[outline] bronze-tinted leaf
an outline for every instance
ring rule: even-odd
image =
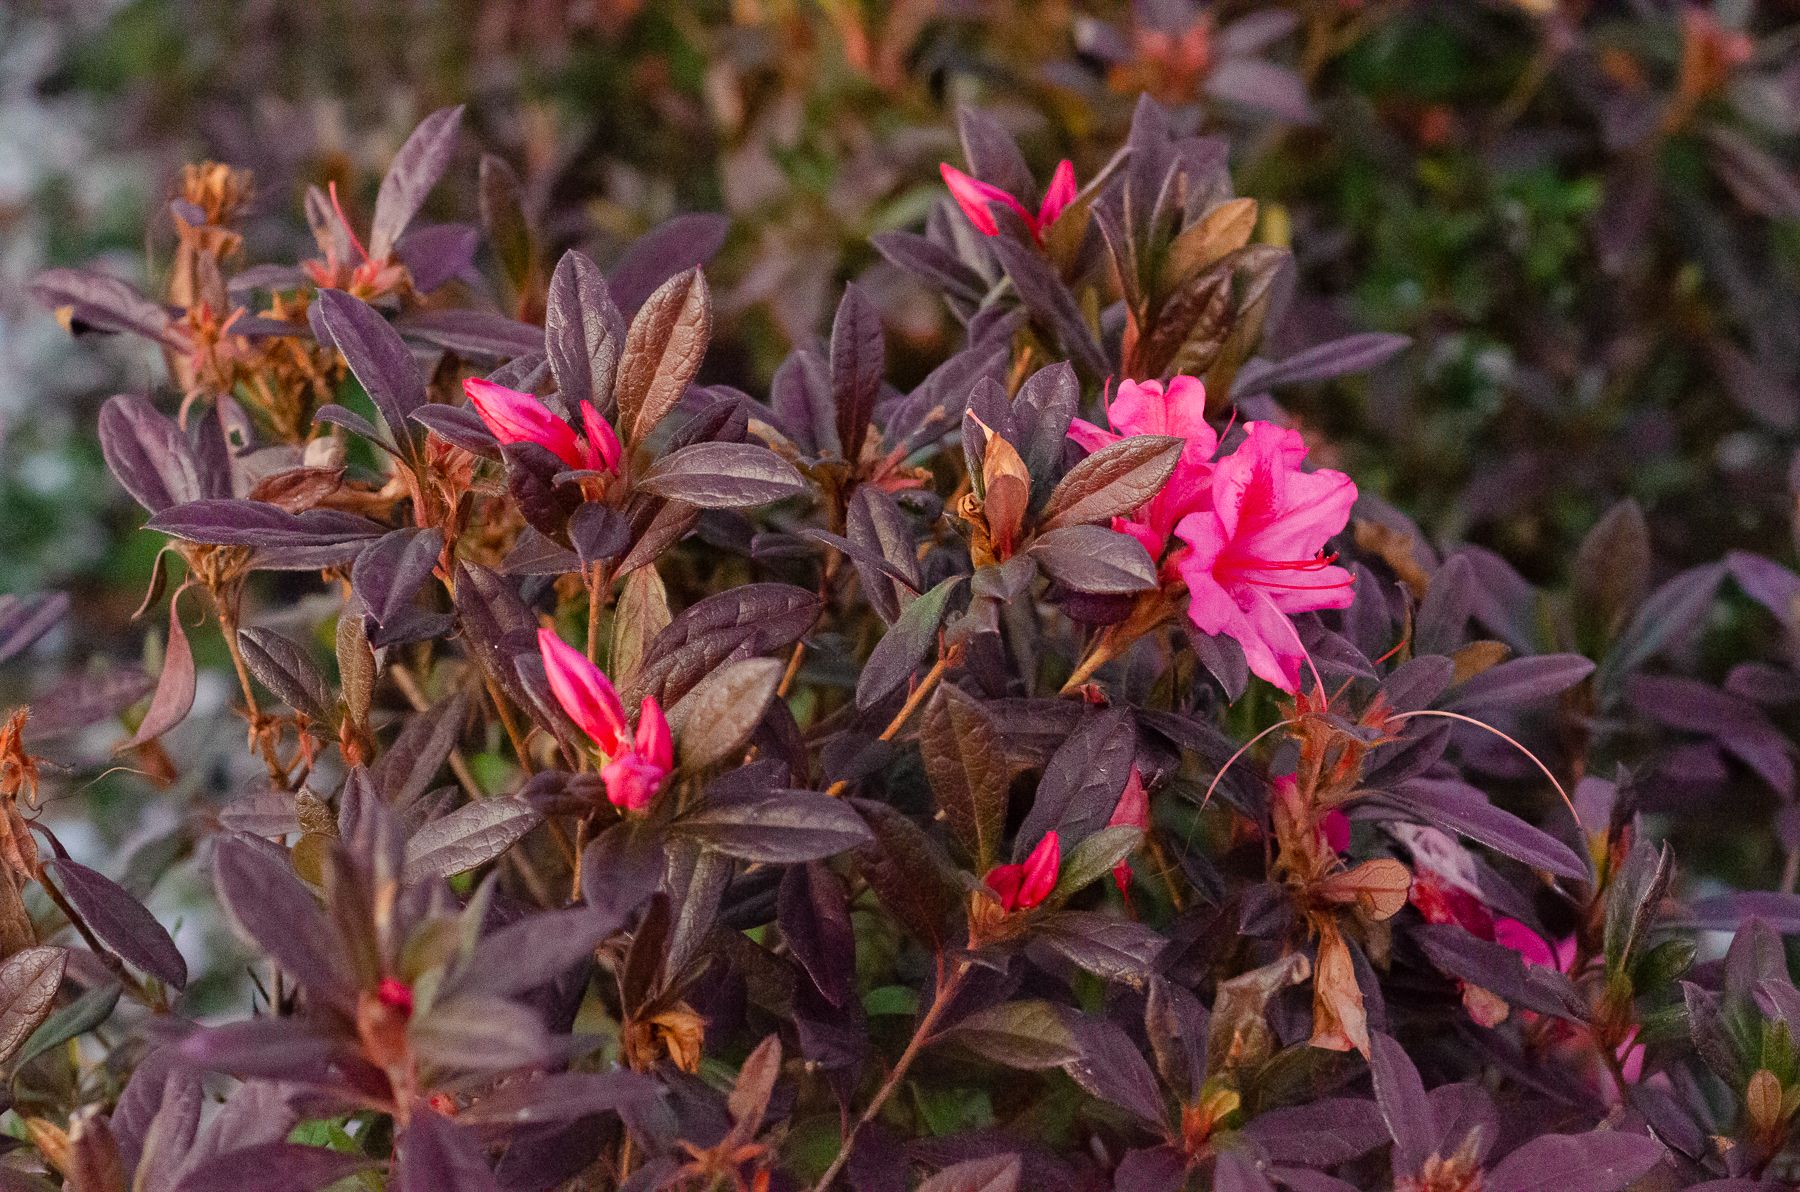
[[[643,441],[675,406],[700,366],[711,334],[710,290],[697,267],[670,279],[651,295],[630,323],[615,385],[620,434],[632,445]]]
[[[1075,465],[1053,491],[1041,517],[1046,529],[1075,524],[1103,523],[1139,508],[1162,490],[1180,457],[1182,441],[1173,437],[1144,435],[1125,438],[1098,450]]]
[[[1002,740],[979,701],[953,686],[942,686],[932,699],[921,731],[920,745],[926,770],[937,804],[956,836],[981,872],[991,867],[999,857],[1011,774]]]
[[[8,1062],[49,1015],[60,987],[67,959],[66,950],[56,947],[30,947],[14,954],[0,964],[0,1063]]]
[[[678,760],[683,767],[700,768],[720,762],[742,751],[769,705],[785,668],[782,660],[771,658],[748,658],[729,663],[703,679],[667,711],[670,726],[678,748]]]

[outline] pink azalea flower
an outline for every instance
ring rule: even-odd
[[[593,741],[603,758],[601,774],[610,802],[626,811],[639,811],[648,805],[674,767],[672,740],[666,717],[655,698],[647,695],[641,704],[635,734],[630,733],[623,704],[609,679],[592,662],[549,629],[539,629],[539,643],[552,696],[577,725]]]
[[[1127,781],[1107,827],[1130,826],[1145,831],[1149,830],[1148,797],[1138,769],[1135,765],[1130,770]],[[1116,864],[1111,872],[1121,894],[1129,896],[1129,886],[1134,874],[1127,858]]]
[[[1052,831],[1047,833],[1022,863],[1001,865],[991,869],[984,879],[985,883],[999,898],[1003,908],[1009,912],[1031,909],[1041,904],[1055,887],[1060,866],[1060,847],[1058,833]]]
[[[580,403],[585,439],[536,397],[477,377],[464,380],[464,391],[489,431],[502,443],[534,442],[551,451],[572,469],[617,472],[622,455],[622,447],[614,431],[588,400]]]
[[[1544,968],[1561,969],[1565,966],[1559,961],[1558,950],[1554,950],[1540,935],[1516,919],[1501,917],[1494,922],[1492,939],[1519,954],[1525,964]],[[1571,948],[1570,957],[1572,961],[1573,936],[1567,941]]]
[[[1019,199],[1001,188],[977,179],[945,163],[940,164],[941,174],[953,198],[976,229],[991,237],[999,234],[998,224],[990,209],[991,204],[999,204],[1017,213],[1030,230],[1034,239],[1041,243],[1043,233],[1074,200],[1077,190],[1072,162],[1064,159],[1057,167],[1036,214],[1029,211]]]
[[[1342,811],[1334,808],[1327,811],[1320,821],[1320,832],[1327,846],[1334,852],[1341,854],[1349,849],[1351,829],[1349,819]]]
[[[1154,560],[1161,558],[1178,522],[1185,516],[1211,509],[1213,461],[1219,438],[1205,418],[1205,388],[1198,378],[1178,376],[1168,381],[1123,381],[1107,409],[1108,430],[1081,419],[1072,420],[1068,436],[1091,452],[1132,435],[1167,435],[1181,438],[1186,442],[1173,474],[1155,498],[1126,518],[1114,518],[1113,529],[1139,539]]]
[[[1189,617],[1203,633],[1231,635],[1243,648],[1251,671],[1287,692],[1297,694],[1304,651],[1289,615],[1305,611],[1346,607],[1354,601],[1353,576],[1321,552],[1326,542],[1346,526],[1357,489],[1348,476],[1333,470],[1302,471],[1306,448],[1299,433],[1264,422],[1249,423],[1245,442],[1212,469],[1212,509],[1182,517],[1174,532],[1188,547],[1176,565],[1190,592]]]

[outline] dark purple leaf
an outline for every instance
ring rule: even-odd
[[[1065,353],[1091,377],[1104,377],[1110,371],[1106,358],[1082,314],[1077,300],[1043,255],[1023,242],[1024,236],[1002,235],[989,240],[1026,308],[1040,325],[1053,335]],[[1023,223],[1015,213],[998,208],[997,213],[1003,228],[1018,227]]]
[[[822,863],[794,866],[784,874],[778,897],[778,921],[790,952],[812,979],[814,985],[829,1004],[843,1010],[852,995],[855,972],[855,944],[847,892],[841,879]]]
[[[1016,836],[1014,860],[1018,860],[1049,831],[1058,831],[1064,852],[1106,824],[1115,810],[1134,763],[1137,748],[1136,731],[1128,714],[1114,710],[1087,716],[1050,758],[1028,813]]]
[[[558,392],[566,410],[574,414],[583,400],[591,402],[604,413],[610,409],[614,381],[627,332],[626,319],[614,303],[603,274],[591,259],[577,250],[568,250],[560,260],[551,279],[545,321],[545,344]]]
[[[381,314],[359,299],[339,290],[320,290],[316,302],[320,320],[356,378],[380,412],[395,443],[406,446],[410,431],[409,415],[428,401],[424,377],[405,342]]]
[[[387,258],[447,168],[453,154],[464,108],[459,105],[434,111],[421,121],[398,152],[380,186],[371,223],[369,251],[371,257],[379,261]]]
[[[1234,1150],[1222,1150],[1215,1162],[1212,1187],[1214,1192],[1276,1192],[1274,1186],[1262,1172],[1255,1161],[1243,1152]]]
[[[1479,673],[1457,686],[1443,702],[1444,708],[1467,712],[1482,708],[1502,709],[1535,703],[1558,696],[1587,678],[1596,669],[1590,660],[1576,654],[1550,654],[1511,659]]]
[[[163,415],[144,398],[134,395],[120,395],[109,398],[100,411],[98,429],[100,445],[110,471],[140,505],[152,513],[199,498],[205,494],[189,439],[173,420]]]
[[[379,524],[349,513],[318,509],[296,514],[262,502],[232,499],[204,499],[172,507],[151,518],[147,527],[188,541],[262,548],[258,565],[278,569],[308,570],[348,562],[370,540],[386,532]]]
[[[1570,982],[1559,972],[1525,965],[1517,952],[1507,946],[1479,938],[1455,924],[1424,925],[1414,935],[1433,964],[1449,975],[1488,990],[1509,1003],[1540,1014],[1578,1021],[1586,1019],[1588,1009]]]
[[[352,587],[364,611],[372,622],[368,634],[371,645],[378,647],[390,643],[393,635],[383,632],[397,628],[437,566],[444,544],[442,531],[436,528],[409,527],[389,532],[363,549],[357,557],[351,573]]]
[[[1121,595],[1154,589],[1158,583],[1156,568],[1142,543],[1135,538],[1097,525],[1067,525],[1042,533],[1027,551],[1044,572],[1063,586],[1086,595]]]
[[[425,792],[442,769],[460,733],[468,707],[462,696],[452,696],[410,717],[400,733],[382,754],[371,771],[371,777],[388,802],[396,806],[406,806]]]
[[[311,893],[291,869],[245,842],[227,837],[219,840],[214,859],[215,881],[219,899],[228,917],[245,939],[271,956],[311,997],[348,1014],[354,1007],[354,992],[339,956],[340,941]]]
[[[1017,1192],[1020,1184],[1022,1168],[1020,1157],[1014,1153],[967,1160],[942,1169],[920,1185],[919,1192]]]
[[[711,442],[690,445],[658,459],[637,483],[642,490],[706,509],[747,508],[779,500],[807,491],[806,483],[792,465],[769,449],[756,444]]]
[[[392,439],[359,413],[337,404],[328,404],[318,408],[314,415],[315,423],[321,422],[342,427],[392,456],[399,458],[399,452]]]
[[[997,730],[980,701],[949,685],[941,685],[927,706],[919,742],[926,772],[938,808],[966,852],[975,860],[978,873],[984,871],[999,859],[1011,769]]]
[[[863,442],[881,388],[885,361],[885,340],[879,312],[860,287],[853,284],[846,286],[834,320],[830,345],[832,395],[835,409],[835,427],[841,455],[850,462],[860,460]]]
[[[1490,1169],[1483,1181],[1484,1192],[1536,1192],[1548,1188],[1581,1189],[1585,1192],[1618,1192],[1648,1174],[1668,1154],[1662,1143],[1648,1136],[1617,1131],[1599,1131],[1577,1135],[1543,1135],[1527,1142]]]
[[[167,985],[180,989],[186,985],[188,967],[167,931],[139,901],[102,874],[63,857],[45,864],[68,900],[97,937],[121,957]]]
[[[1353,1160],[1386,1142],[1390,1137],[1377,1104],[1366,1099],[1336,1097],[1260,1113],[1245,1125],[1244,1132],[1260,1145],[1273,1163],[1325,1167]]]
[[[485,458],[496,459],[500,457],[499,445],[480,417],[472,408],[438,403],[429,403],[412,411],[410,418],[450,444]]]
[[[185,1037],[177,1046],[182,1060],[204,1069],[226,1073],[245,1079],[259,1077],[307,1082],[317,1080],[327,1065],[339,1054],[337,1045],[301,1019],[263,1016],[200,1030]]]
[[[1155,1131],[1164,1132],[1168,1126],[1163,1097],[1153,1073],[1129,1035],[1111,1021],[1083,1015],[1071,1020],[1077,1055],[1076,1059],[1064,1065],[1064,1071],[1088,1093],[1109,1104],[1124,1110]]]
[[[1588,870],[1581,857],[1561,841],[1492,805],[1482,792],[1457,780],[1412,778],[1387,796],[1421,821],[1459,834],[1522,862],[1577,881],[1587,880]]]
[[[671,707],[709,673],[728,661],[773,653],[793,645],[810,628],[818,614],[819,602],[811,592],[787,584],[748,584],[703,599],[676,616],[648,645],[642,665],[621,695],[627,707],[637,707],[645,696],[655,696],[664,708]]]
[[[508,360],[544,351],[544,340],[541,328],[488,311],[447,308],[412,313],[396,323],[396,328],[404,335],[427,342],[463,356]]]
[[[409,839],[406,846],[404,880],[410,883],[433,877],[446,878],[475,869],[499,856],[534,827],[542,818],[536,810],[514,798],[489,798],[470,803],[423,826]]]
[[[1211,97],[1262,111],[1294,124],[1311,124],[1315,118],[1304,80],[1287,67],[1260,58],[1238,57],[1222,61],[1206,78],[1204,88]]]
[[[167,309],[146,297],[127,282],[93,271],[74,269],[51,269],[39,274],[29,285],[34,298],[54,311],[71,333],[96,332],[137,334],[181,351],[182,345],[170,327],[171,317]]]
[[[456,986],[459,991],[503,997],[517,996],[550,983],[582,962],[620,926],[624,916],[608,906],[589,905],[529,915],[481,938]]]
[[[1072,964],[1103,979],[1140,987],[1150,975],[1157,957],[1167,942],[1162,935],[1142,924],[1094,912],[1066,911],[1041,917],[1035,925],[1032,944],[1050,949]],[[1079,854],[1067,857],[1063,877],[1058,886],[1060,899],[1065,881],[1073,889],[1085,884],[1084,880],[1071,876],[1079,862]],[[1128,829],[1114,829],[1089,838],[1090,846],[1107,840],[1116,833],[1135,840],[1135,833]],[[1111,869],[1109,861],[1099,869]]]
[[[218,1153],[188,1169],[181,1178],[178,1192],[242,1192],[253,1187],[260,1192],[316,1192],[372,1166],[374,1161],[362,1155],[286,1142],[268,1142]]]
[[[480,241],[480,230],[468,222],[416,226],[409,230],[395,247],[395,255],[408,270],[414,287],[420,294],[428,294],[448,282],[471,273],[474,256]]]
[[[844,802],[813,791],[787,790],[754,800],[733,800],[704,807],[677,820],[674,830],[703,844],[708,849],[740,859],[773,864],[789,864],[826,858],[867,843],[873,838],[863,820]]]
[[[520,1004],[493,996],[463,993],[437,1002],[426,1015],[415,1017],[409,1025],[409,1035],[421,1058],[439,1066],[468,1071],[498,1071],[538,1065],[549,1059],[553,1047],[537,1015]]]
[[[239,631],[239,642],[246,664],[258,680],[292,709],[322,723],[330,723],[337,700],[329,684],[306,650],[293,641],[267,628],[252,626]]]
[[[680,214],[666,221],[636,241],[612,270],[609,281],[610,291],[623,312],[636,312],[663,285],[682,272],[705,266],[723,246],[730,222],[722,215],[706,212]]]
[[[1418,1072],[1400,1044],[1387,1035],[1371,1031],[1369,1063],[1377,1104],[1394,1144],[1393,1166],[1396,1176],[1410,1176],[1418,1173],[1432,1154],[1432,1119],[1431,1108]]]
[[[566,1072],[507,1083],[458,1114],[458,1123],[466,1126],[521,1125],[562,1122],[617,1112],[622,1107],[656,1099],[664,1093],[660,1084],[652,1078],[623,1070],[600,1072]]]
[[[1240,369],[1232,388],[1234,396],[1262,392],[1283,385],[1308,383],[1371,371],[1411,344],[1407,336],[1379,333],[1360,333],[1350,335],[1305,349],[1278,361],[1253,360]]]

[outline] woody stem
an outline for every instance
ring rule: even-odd
[[[263,720],[250,675],[238,639],[238,621],[235,595],[228,598],[209,588],[223,637],[239,681],[246,708],[246,717],[273,784],[280,790],[287,790],[290,786],[288,774],[276,755],[273,740],[262,731]]]
[[[907,1046],[861,1116],[845,1136],[835,1157],[813,1188],[813,1192],[825,1192],[850,1158],[855,1141],[861,1129],[873,1121],[898,1089],[911,1065],[932,1041],[933,1031],[942,1015],[948,1008],[970,968],[967,960],[958,963],[949,977],[938,984],[931,1003],[920,1020]]]
[[[956,650],[948,650],[941,655],[879,736],[880,741],[892,741],[911,716],[924,702],[941,679],[948,667],[954,660]],[[849,787],[849,779],[840,779],[827,789],[826,794],[832,797],[839,797]]]

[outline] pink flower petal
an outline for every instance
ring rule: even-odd
[[[552,412],[534,395],[510,389],[480,378],[469,378],[464,381],[464,391],[486,426],[501,443],[533,442],[545,447],[574,469],[586,468],[587,461],[580,449],[577,435],[570,425]]]
[[[539,643],[551,692],[561,707],[594,742],[604,756],[615,757],[623,751],[626,725],[624,709],[614,688],[605,675],[579,651],[561,640],[551,629],[539,629]]]
[[[673,752],[671,731],[667,720],[657,700],[652,696],[647,696],[642,700],[635,738],[635,749],[640,756],[666,773],[673,769]]]
[[[1049,895],[1055,887],[1060,866],[1060,847],[1058,834],[1053,831],[1047,833],[1023,863],[1023,873],[1016,900],[1016,909],[1029,909],[1040,905]]]
[[[998,225],[988,204],[999,203],[1015,211],[1029,224],[1035,226],[1035,220],[1017,199],[1000,188],[981,181],[942,162],[939,170],[952,196],[972,224],[987,236],[999,235]]]
[[[1036,221],[1036,226],[1039,230],[1049,227],[1073,201],[1078,193],[1074,168],[1071,161],[1065,159],[1058,164],[1043,198]]]
[[[618,473],[623,452],[621,443],[610,424],[601,416],[591,402],[583,400],[581,408],[587,450],[586,456],[589,469]]]
[[[1494,941],[1516,952],[1527,965],[1554,969],[1559,968],[1555,954],[1549,944],[1540,936],[1518,920],[1502,916],[1494,922]]]

